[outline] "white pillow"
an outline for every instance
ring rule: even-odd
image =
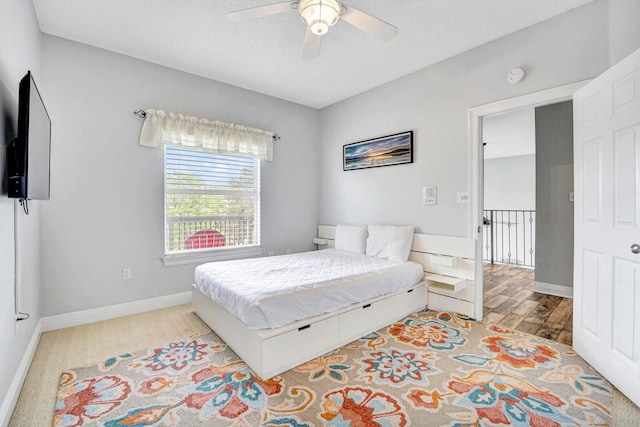
[[[365,249],[367,238],[367,226],[359,226],[338,224],[336,228],[335,239],[335,249],[363,254],[365,253]]]
[[[366,246],[366,255],[396,261],[406,262],[412,245],[414,226],[393,226],[367,225],[368,235]]]

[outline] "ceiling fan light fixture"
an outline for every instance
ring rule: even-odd
[[[338,20],[341,9],[340,3],[335,0],[302,0],[299,4],[299,8],[302,19],[310,28],[313,33],[317,35],[323,35],[327,33],[330,26],[334,25]]]

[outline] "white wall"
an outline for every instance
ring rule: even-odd
[[[42,206],[43,283],[44,315],[53,315],[189,291],[193,278],[194,265],[163,267],[163,150],[138,146],[138,141],[142,120],[131,114],[136,109],[155,108],[226,121],[276,131],[283,139],[274,145],[274,161],[262,163],[262,247],[281,255],[289,248],[294,252],[311,249],[318,221],[318,163],[319,121],[317,111],[309,108],[71,41],[45,35],[43,39],[43,79],[49,90],[47,104],[53,123],[51,200]],[[132,280],[121,281],[121,270],[126,267],[132,269]]]
[[[491,159],[485,159],[484,166],[484,210],[536,210],[536,159],[535,154]]]
[[[461,236],[470,236],[470,205],[456,203],[456,192],[469,192],[471,181],[467,126],[468,108],[593,77],[608,68],[608,4],[600,0],[552,19],[515,33],[321,110],[322,145],[320,161],[323,174],[320,196],[320,223],[385,223],[414,224],[420,232]],[[342,145],[405,130],[414,130],[414,164],[342,172]],[[421,205],[420,187],[427,184],[438,185],[438,204],[434,206]],[[506,81],[506,73],[517,65],[525,68],[528,76],[519,86],[509,86]]]
[[[484,159],[488,159],[526,155],[535,153],[535,117],[534,108],[524,108],[482,118],[482,131],[483,153]]]
[[[13,409],[13,403],[20,389],[12,388],[12,382],[40,317],[40,276],[39,207],[37,201],[31,204],[31,215],[18,214],[19,248],[19,277],[22,301],[21,310],[30,314],[31,318],[16,325],[14,313],[14,201],[6,196],[5,188],[0,193],[0,400],[0,425],[7,421]],[[28,1],[0,0],[0,88],[0,161],[0,176],[3,183],[5,179],[5,132],[8,126],[14,132],[17,116],[18,87],[20,80],[30,68],[40,84],[40,49],[41,37],[32,4]],[[11,117],[5,120],[5,112]],[[44,87],[39,88],[45,93]]]
[[[609,52],[610,65],[614,65],[640,47],[640,25],[638,21],[640,16],[640,0],[609,0],[609,25],[610,31],[609,44],[610,54]]]

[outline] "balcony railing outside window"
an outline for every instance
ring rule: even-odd
[[[487,262],[522,266],[535,267],[535,242],[536,212],[532,210],[484,210],[484,235],[483,259]]]
[[[186,245],[187,239],[198,232],[206,230],[214,230],[220,233],[224,236],[224,247],[245,246],[250,246],[255,244],[254,219],[254,215],[236,215],[234,216],[187,216],[167,217],[167,248],[169,252],[191,250]],[[203,249],[205,245],[194,246],[199,249]]]

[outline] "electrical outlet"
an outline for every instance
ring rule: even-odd
[[[286,254],[291,254],[291,249],[289,248],[286,249]]]
[[[126,268],[122,270],[122,279],[123,281],[130,280],[131,278],[131,270],[130,268]]]

